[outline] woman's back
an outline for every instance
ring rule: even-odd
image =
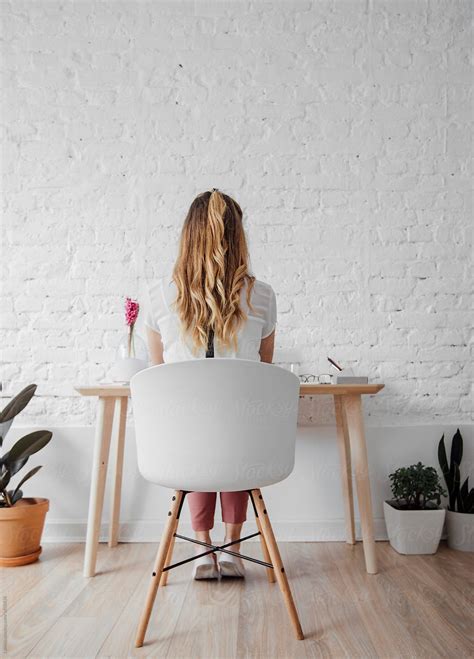
[[[239,204],[231,197],[214,188],[211,192],[207,191],[198,195],[191,204],[182,229],[177,258],[172,272],[149,287],[146,319],[147,331],[153,364],[208,357],[235,358],[271,362],[273,357],[276,317],[276,297],[270,285],[256,279],[250,270],[248,249],[243,223],[243,213]]]
[[[247,281],[241,290],[240,295],[240,304],[247,317],[237,331],[236,348],[231,347],[225,348],[219,347],[218,342],[214,341],[214,358],[233,358],[255,360],[260,361],[260,342],[274,332],[276,321],[276,299],[275,294],[271,286],[259,280],[255,280],[251,291],[250,298],[251,308],[247,303]],[[165,363],[206,357],[206,350],[202,347],[194,350],[189,337],[182,332],[180,319],[177,312],[174,308],[174,303],[177,297],[177,287],[171,276],[160,279],[150,286],[148,291],[149,295],[144,324],[160,334],[163,347],[163,359]]]

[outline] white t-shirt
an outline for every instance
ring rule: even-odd
[[[177,295],[177,289],[174,280],[170,277],[160,279],[148,287],[148,299],[146,303],[144,324],[160,333],[163,346],[163,357],[165,363],[189,360],[199,358],[205,358],[206,350],[203,348],[194,353],[190,338],[184,337],[181,332],[180,319],[172,305]],[[249,309],[246,302],[246,295],[247,283],[241,290],[241,307],[247,314],[248,318],[241,326],[237,335],[237,349],[219,350],[218,341],[214,341],[214,357],[219,358],[229,358],[246,359],[260,361],[260,356],[259,352],[261,341],[275,331],[277,311],[275,294],[271,286],[256,279],[250,298],[253,310]]]

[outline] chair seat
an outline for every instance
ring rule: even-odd
[[[265,487],[280,482],[289,476],[293,469],[293,462],[280,466],[272,468],[271,463],[250,465],[246,462],[227,462],[220,465],[215,462],[212,466],[212,472],[206,468],[206,465],[199,463],[187,468],[185,473],[180,473],[179,468],[169,464],[166,475],[162,474],[157,478],[153,464],[147,472],[147,465],[142,465],[141,472],[144,478],[161,486],[175,490],[208,492],[221,491],[229,492],[251,490],[260,487]]]

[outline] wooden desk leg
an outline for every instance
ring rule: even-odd
[[[111,504],[108,547],[116,547],[118,543],[122,480],[123,465],[124,447],[126,427],[126,421],[128,401],[128,397],[123,396],[116,400],[120,407],[118,430],[116,439],[115,468],[113,471],[113,482]]]
[[[367,451],[363,420],[361,395],[342,395],[342,406],[346,416],[352,454],[354,461],[355,473],[363,542],[366,566],[367,572],[371,574],[377,573],[377,567],[373,523],[373,518],[368,464]]]
[[[346,542],[351,545],[355,545],[355,531],[354,510],[352,481],[351,460],[351,455],[347,423],[340,396],[334,396],[335,413],[337,429],[337,435],[340,463],[342,482],[342,489],[345,513],[346,531]]]
[[[85,549],[84,572],[85,577],[94,577],[99,538],[106,477],[115,401],[114,397],[98,397],[98,415],[93,458],[86,541]]]

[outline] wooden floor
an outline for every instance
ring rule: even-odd
[[[435,556],[402,557],[393,551],[387,543],[377,543],[381,572],[377,575],[365,574],[361,544],[353,547],[340,543],[282,543],[280,547],[307,640],[295,641],[277,584],[268,584],[264,568],[247,562],[248,575],[246,581],[196,582],[191,579],[192,563],[171,571],[168,587],[159,590],[144,647],[138,650],[132,645],[157,546],[147,543],[131,543],[111,549],[101,543],[98,558],[99,574],[90,580],[82,576],[84,544],[45,544],[39,561],[29,566],[1,570],[1,593],[7,610],[0,633],[0,654],[5,627],[7,632],[7,656],[36,657],[166,657],[183,659],[241,657],[289,658],[312,657],[455,658],[473,657],[473,555],[451,551],[443,545]],[[183,558],[193,551],[191,545],[180,543],[176,545],[176,558]],[[244,543],[248,555],[260,557],[259,543]]]

